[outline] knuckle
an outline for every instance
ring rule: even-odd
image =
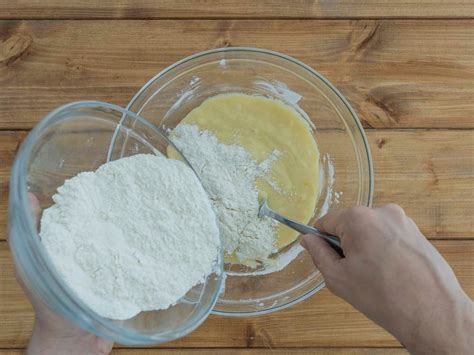
[[[402,207],[396,204],[392,203],[391,203],[384,206],[382,207],[387,210],[397,214],[400,215],[405,215],[405,212]]]
[[[356,206],[358,207],[353,207],[349,209],[349,213],[348,214],[350,218],[358,218],[366,216],[370,214],[371,210],[370,208],[362,206]]]
[[[347,222],[347,226],[351,231],[357,230],[361,227],[365,225],[369,221],[374,218],[374,213],[372,209],[365,207],[357,206],[359,207],[354,207],[350,209],[347,216],[348,218]]]

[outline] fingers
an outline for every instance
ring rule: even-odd
[[[311,256],[316,267],[320,270],[324,277],[329,274],[333,273],[334,269],[338,267],[338,262],[341,258],[333,248],[326,242],[320,238],[316,236],[312,235],[303,235],[300,240],[301,245],[308,251]]]
[[[320,218],[314,225],[317,228],[322,231],[342,238],[344,222],[344,215],[346,210],[337,211],[331,212]]]
[[[337,236],[342,240],[347,236],[350,235],[356,225],[364,223],[369,219],[373,217],[373,210],[369,207],[358,206],[342,210],[331,212],[319,219],[315,224],[316,227],[322,231]]]

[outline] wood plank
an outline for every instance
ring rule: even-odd
[[[368,135],[374,164],[375,178],[374,205],[378,206],[392,202],[400,204],[415,221],[426,236],[430,238],[441,238],[446,237],[453,238],[474,237],[474,167],[474,131],[425,131],[415,130],[413,131],[369,131]]]
[[[241,355],[271,355],[275,354],[282,355],[291,355],[295,354],[300,355],[308,355],[312,354],[323,355],[384,355],[404,355],[409,353],[405,350],[400,348],[310,348],[302,349],[288,348],[284,349],[280,348],[276,349],[272,348],[257,348],[255,349],[138,349],[114,349],[111,354],[124,355],[130,355],[134,354],[141,355],[163,354],[168,355],[203,354]]]
[[[21,142],[26,136],[27,132],[16,131],[18,132],[0,132],[0,232],[0,240],[4,240],[6,238],[5,234],[8,217],[8,187],[11,169],[15,156]]]
[[[405,350],[400,348],[315,348],[297,349],[293,348],[281,349],[266,349],[262,348],[250,349],[225,349],[221,348],[215,349],[210,348],[206,349],[138,349],[134,348],[126,349],[115,349],[110,353],[114,355],[150,355],[154,354],[167,355],[204,354],[242,355],[267,354],[290,355],[294,354],[301,355],[308,355],[312,354],[323,355],[383,355],[404,355],[409,353]],[[12,355],[23,354],[24,349],[18,349],[14,350],[0,350],[0,355]]]
[[[391,202],[399,203],[417,223],[424,234],[430,238],[472,238],[474,234],[473,216],[474,212],[474,130],[368,130],[368,135],[374,162],[375,176],[375,206]],[[10,171],[17,147],[26,133],[19,131],[14,132],[0,132],[0,239],[5,239],[8,182]]]
[[[51,0],[38,2],[33,0],[22,0],[24,1],[4,2],[0,5],[0,18],[9,19],[23,19],[27,18],[42,19],[56,19],[65,18],[70,19],[93,18],[97,19],[120,18],[195,18],[199,17],[214,18],[231,18],[235,17],[258,18],[343,18],[376,17],[382,18],[391,17],[422,17],[426,18],[439,17],[466,18],[474,16],[474,7],[471,1],[461,1],[423,0],[415,2],[396,0],[371,0],[362,2],[350,0],[329,1],[319,0],[314,1],[296,0],[290,2],[283,0],[270,1],[234,0],[222,0],[218,1],[206,0],[195,1],[189,0],[182,1],[164,0],[155,1],[151,0],[123,0],[119,1],[105,0],[99,2],[88,0],[75,1],[71,3],[58,0]]]
[[[346,347],[396,347],[400,346],[396,340],[353,308],[324,289],[316,295],[301,303],[282,311],[272,314],[257,317],[231,318],[212,316],[197,330],[185,338],[163,345],[165,347],[196,347],[211,348],[228,347],[232,348],[261,347],[269,348]],[[0,277],[1,281],[0,294],[0,348],[21,348],[25,346],[32,326],[33,315],[29,304],[23,295],[13,276],[13,267],[9,251],[5,242],[0,242]],[[433,242],[452,266],[462,285],[470,296],[474,298],[474,240],[458,241],[439,240]]]
[[[366,127],[383,128],[474,128],[474,40],[474,20],[419,20],[360,20],[356,21],[332,20],[220,20],[94,21],[0,21],[0,96],[0,129],[29,129],[50,110],[70,101],[93,99],[114,103],[125,106],[140,86],[165,67],[190,54],[210,48],[228,46],[250,46],[272,49],[296,57],[319,71],[335,84],[352,103]]]

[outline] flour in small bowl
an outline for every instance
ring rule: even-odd
[[[256,178],[263,178],[274,187],[278,188],[268,175],[272,162],[279,158],[280,152],[274,150],[264,161],[257,163],[243,147],[236,144],[222,144],[210,131],[200,130],[198,126],[187,124],[179,124],[171,133],[171,139],[191,164],[199,176],[212,202],[218,217],[224,248],[228,255],[234,254],[240,261],[251,260],[264,260],[276,251],[277,229],[277,223],[270,218],[258,218],[259,202],[259,196],[256,186]]]
[[[193,171],[182,162],[152,155],[141,154],[117,160],[103,165],[94,172],[83,172],[65,182],[53,197],[55,204],[42,213],[40,237],[55,267],[66,283],[80,299],[99,315],[114,319],[128,319],[142,311],[166,309],[173,305],[194,286],[200,283],[215,270],[215,264],[220,252],[219,232],[215,215],[207,195]]]

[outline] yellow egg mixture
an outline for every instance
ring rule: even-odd
[[[257,163],[265,160],[275,149],[281,152],[281,156],[271,164],[270,176],[277,187],[276,191],[266,180],[259,179],[255,182],[260,196],[266,196],[270,207],[276,211],[290,218],[304,223],[308,222],[313,215],[318,194],[319,170],[319,153],[316,143],[311,134],[309,125],[296,110],[280,101],[258,96],[236,93],[214,96],[204,101],[201,105],[190,112],[181,123],[197,125],[201,130],[208,130],[218,138],[221,143],[228,144],[237,144],[245,148]],[[298,233],[280,224],[278,228],[278,237],[275,246],[280,249],[292,243],[297,237]],[[228,262],[235,261],[231,259],[225,258]]]

